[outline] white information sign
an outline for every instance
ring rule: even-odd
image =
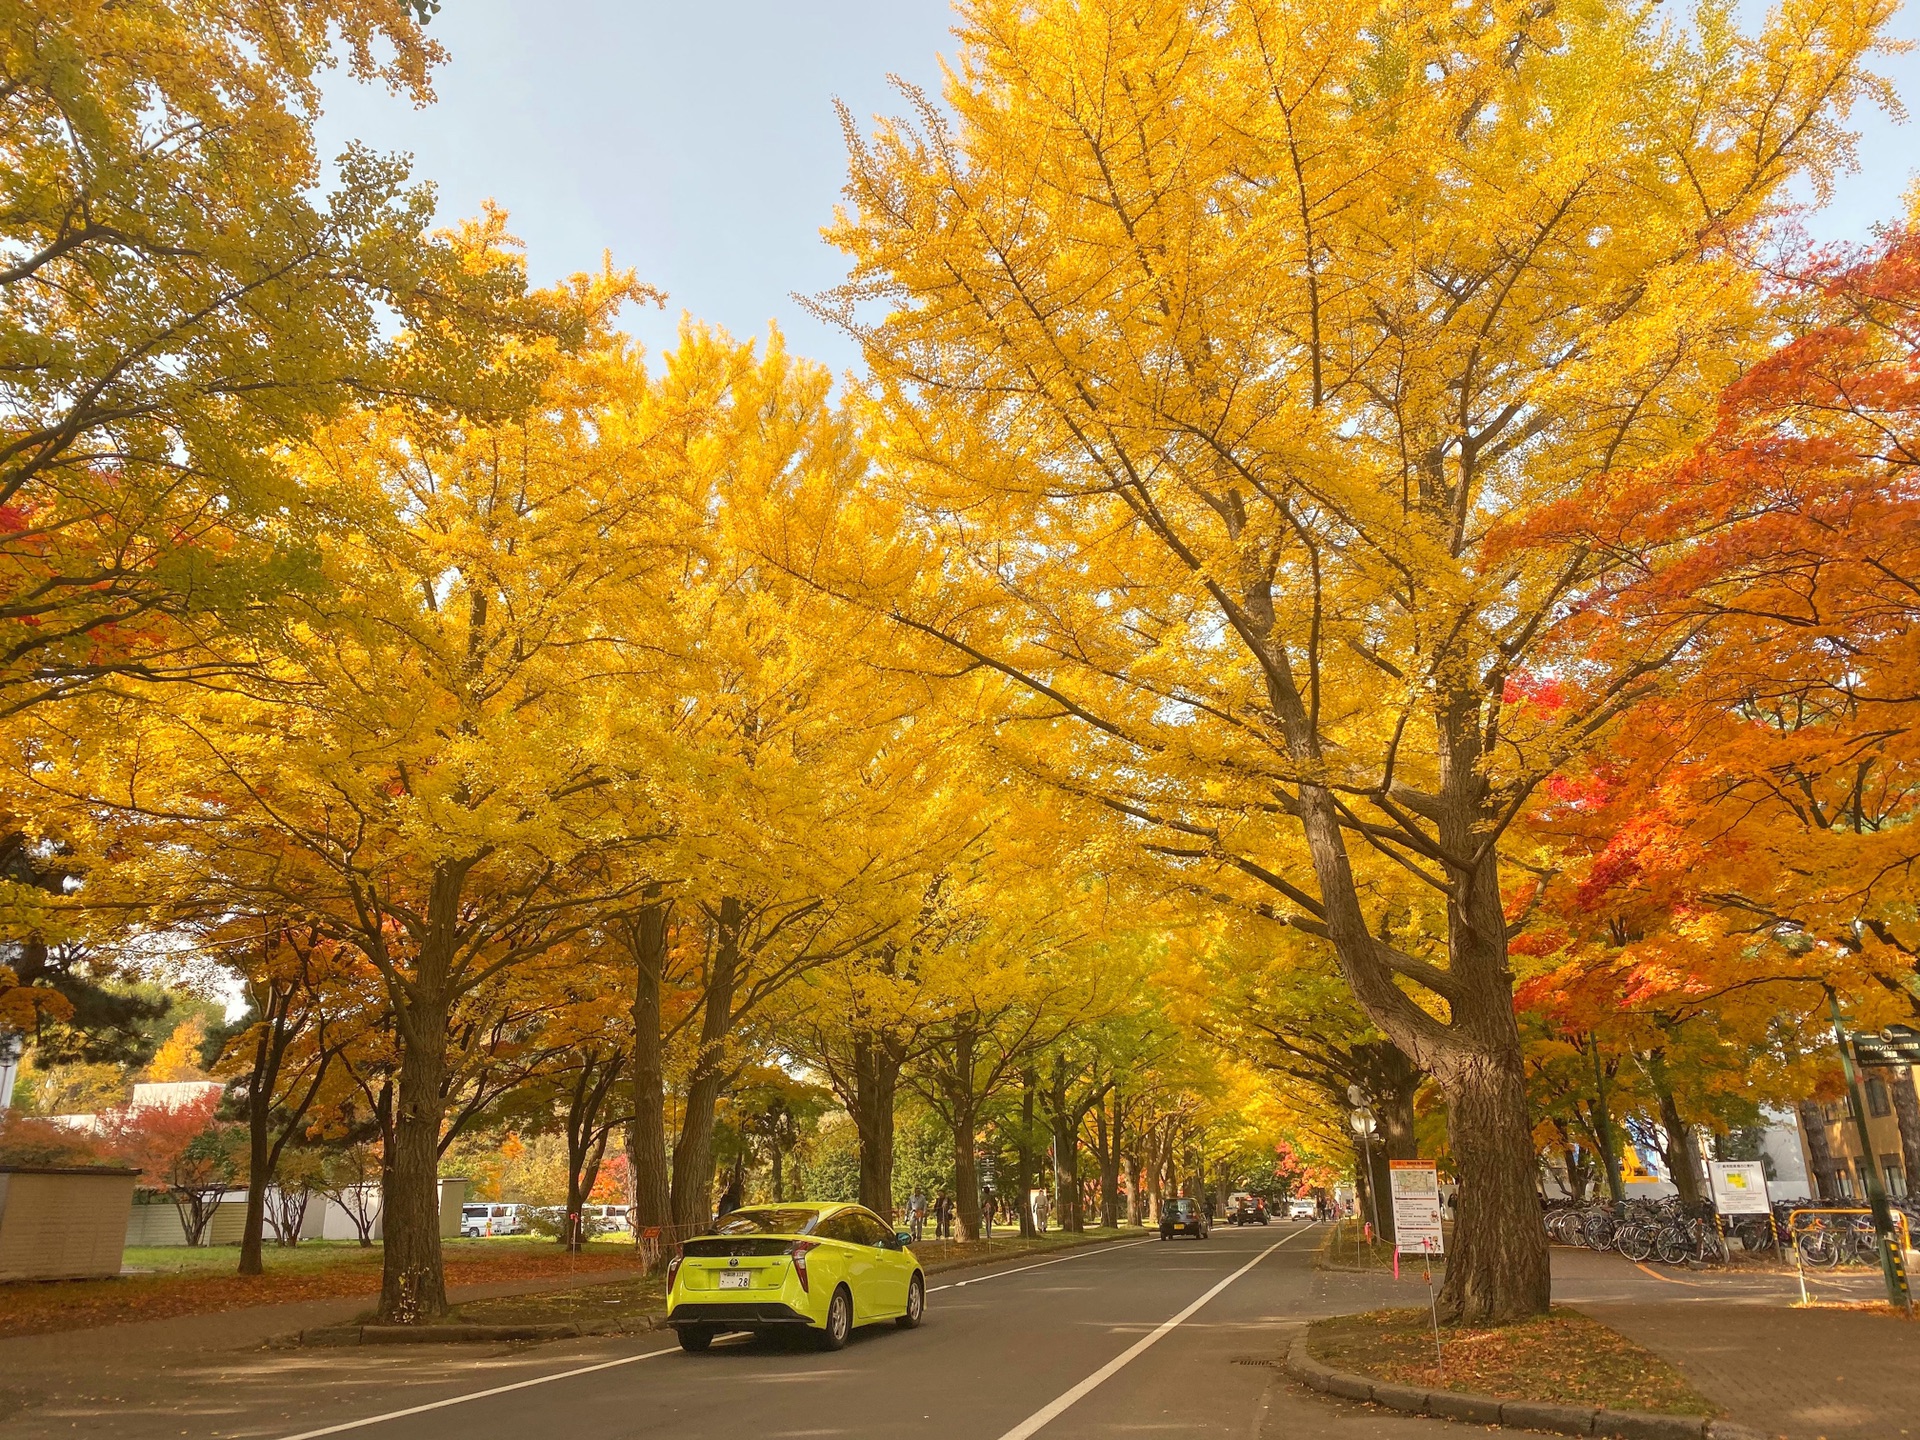
[[[1763,1163],[1758,1161],[1708,1161],[1712,1197],[1721,1215],[1770,1213],[1770,1203]]]
[[[1390,1180],[1397,1253],[1442,1255],[1444,1248],[1437,1169],[1432,1161],[1390,1161]]]

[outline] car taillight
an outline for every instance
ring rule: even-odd
[[[682,1256],[677,1253],[669,1260],[666,1271],[666,1287],[670,1292],[673,1287],[682,1262]]]
[[[809,1277],[806,1256],[811,1249],[815,1248],[818,1242],[801,1240],[795,1242],[789,1251],[797,1278],[803,1290],[810,1290]]]

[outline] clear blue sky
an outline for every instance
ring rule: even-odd
[[[417,175],[437,182],[443,218],[472,214],[489,197],[509,208],[537,283],[598,266],[603,249],[669,295],[667,312],[628,313],[628,327],[654,351],[670,342],[682,308],[746,337],[776,319],[796,350],[844,370],[858,361],[849,341],[801,312],[789,292],[816,293],[843,278],[842,258],[818,238],[844,181],[844,148],[831,102],[837,95],[861,118],[902,109],[886,81],[890,72],[938,92],[938,54],[954,50],[946,0],[447,0],[431,27],[453,58],[437,75],[438,104],[420,111],[344,80],[331,84],[322,140],[334,152],[349,138],[414,156]],[[1832,238],[1862,238],[1873,222],[1891,217],[1920,159],[1920,125],[1893,126],[1878,114],[1855,117],[1863,134],[1861,174],[1846,178],[1817,230]],[[1920,54],[1882,63],[1910,102],[1920,106]],[[1911,6],[1895,22],[1899,35],[1920,37],[1920,17]]]

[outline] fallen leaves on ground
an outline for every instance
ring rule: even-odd
[[[381,1277],[381,1250],[355,1248],[333,1252],[331,1263],[275,1271],[270,1256],[268,1273],[260,1276],[198,1272],[125,1276],[110,1280],[43,1282],[0,1286],[0,1337],[75,1330],[126,1322],[220,1312],[249,1307],[377,1294]],[[448,1248],[445,1261],[446,1283],[452,1287],[644,1269],[637,1257],[625,1248],[574,1256],[552,1243],[468,1250]]]
[[[1550,1314],[1500,1328],[1439,1327],[1444,1375],[1436,1362],[1435,1336],[1427,1310],[1384,1310],[1316,1322],[1309,1331],[1309,1352],[1327,1366],[1394,1383],[1511,1399],[1683,1414],[1712,1414],[1716,1407],[1692,1389],[1673,1367],[1612,1329],[1570,1309],[1556,1306]]]

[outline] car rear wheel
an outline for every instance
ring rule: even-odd
[[[904,1329],[915,1328],[921,1324],[924,1312],[925,1296],[924,1279],[917,1272],[910,1280],[906,1312],[896,1320],[897,1327]]]
[[[710,1349],[715,1334],[710,1328],[702,1326],[682,1326],[677,1331],[678,1342],[683,1350],[692,1353],[703,1353]]]
[[[828,1351],[837,1351],[845,1347],[851,1334],[853,1318],[853,1308],[850,1292],[843,1286],[836,1290],[830,1301],[825,1325],[820,1337],[821,1348]]]

